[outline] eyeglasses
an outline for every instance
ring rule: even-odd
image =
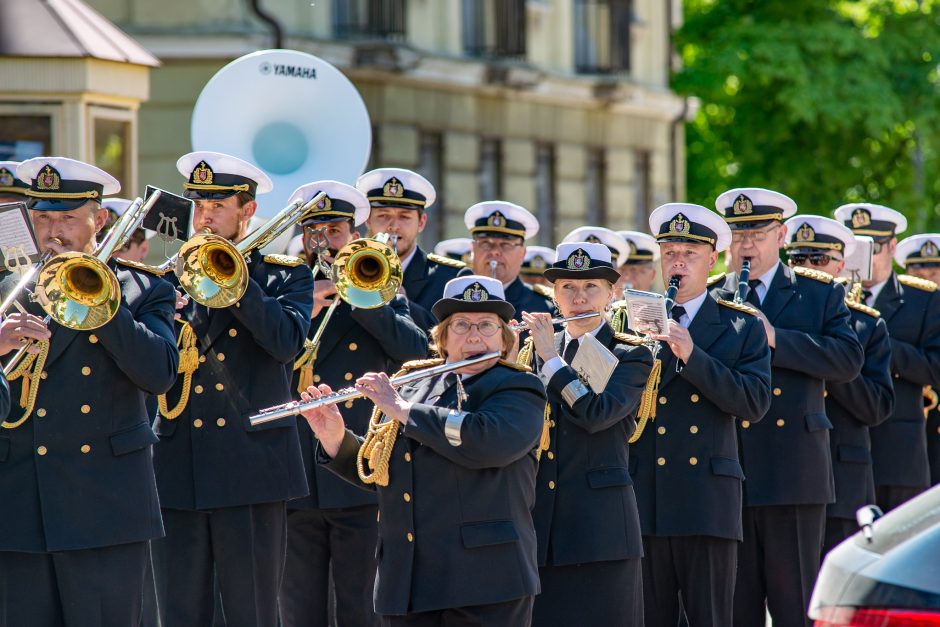
[[[797,253],[795,254],[790,254],[788,258],[797,265],[803,265],[808,261],[814,266],[820,267],[826,265],[831,262],[836,262],[841,261],[841,259],[822,253],[812,253],[808,254],[804,253]]]
[[[886,247],[886,243],[884,242],[875,242],[874,241],[872,250],[873,254],[880,254],[885,247]]]
[[[463,319],[458,319],[451,322],[448,326],[451,331],[458,335],[465,335],[469,333],[471,329],[475,327],[480,334],[487,337],[492,336],[501,330],[501,325],[495,322],[487,320],[477,323],[471,323],[467,320]]]
[[[781,225],[777,224],[765,230],[739,230],[741,229],[732,230],[732,242],[739,243],[748,240],[756,242],[762,242],[766,240],[768,235],[777,229]]]
[[[490,252],[497,249],[502,253],[509,253],[514,249],[521,246],[521,243],[512,241],[499,241],[499,242],[487,240],[477,240],[475,245],[479,246],[482,251],[486,252]]]

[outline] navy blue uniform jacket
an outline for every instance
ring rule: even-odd
[[[443,296],[444,287],[449,280],[457,276],[460,268],[456,266],[457,262],[434,255],[428,256],[420,247],[416,247],[415,253],[404,273],[403,284],[413,320],[420,329],[427,331],[439,322],[430,311],[433,304]]]

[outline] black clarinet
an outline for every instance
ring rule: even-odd
[[[739,281],[734,299],[735,304],[744,304],[749,292],[749,275],[751,262],[749,258],[743,258],[742,265],[739,275]]]
[[[680,286],[681,276],[677,275],[673,275],[669,280],[668,284],[668,288],[665,294],[665,306],[668,314],[670,313],[675,303],[675,298]]]

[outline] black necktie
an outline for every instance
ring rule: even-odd
[[[563,356],[563,360],[570,366],[576,354],[579,346],[579,341],[576,339],[571,339],[568,343],[564,351]]]
[[[872,290],[866,289],[862,289],[862,303],[868,305],[872,304],[870,300],[873,294]]]
[[[759,309],[761,304],[760,299],[757,293],[757,287],[762,284],[760,279],[750,279],[748,283],[749,288],[746,302]]]
[[[426,398],[425,403],[433,406],[450,386],[453,382],[453,377],[454,373],[445,373],[432,385]]]
[[[684,307],[680,305],[675,305],[671,311],[671,315],[672,319],[676,321],[677,323],[680,322],[681,317],[687,313]]]

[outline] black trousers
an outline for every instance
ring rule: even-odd
[[[378,624],[373,609],[373,594],[376,571],[375,555],[377,540],[377,505],[329,510],[292,510],[287,514],[288,543],[285,573],[280,592],[281,619],[284,627],[329,627],[329,583],[331,571],[335,590],[335,614],[337,627],[370,627]]]
[[[499,603],[416,613],[400,616],[379,616],[382,627],[527,627],[531,625],[533,602],[533,597],[528,596],[519,599]]]
[[[876,503],[881,510],[886,513],[923,492],[925,488],[918,487],[904,486],[876,485],[875,491],[876,495]]]
[[[743,512],[743,542],[739,548],[737,577],[734,594],[733,623],[734,627],[752,627],[765,624],[766,610],[770,612],[774,627],[810,627],[812,623],[807,616],[809,600],[818,571],[825,524],[825,505],[782,505],[776,506],[744,507]]]
[[[0,551],[0,627],[34,626],[39,627],[120,627],[137,626],[141,617],[147,542],[137,542],[117,546],[50,553],[25,553]]]
[[[734,540],[707,536],[676,536],[666,537],[644,536],[643,580],[645,627],[676,627],[684,608],[689,627],[729,627],[732,622],[733,600],[738,542]]]
[[[277,593],[282,579],[286,549],[286,507],[284,501],[202,511],[162,510],[166,537],[152,542],[152,553],[161,627],[208,627],[212,625],[215,601],[214,581],[217,577],[227,627],[278,627]]]
[[[563,566],[540,566],[541,594],[535,598],[532,625],[536,627],[570,627],[574,625],[581,627],[607,627],[614,625],[621,627],[643,627],[644,621],[641,559],[632,559],[589,563]]]
[[[826,519],[826,525],[821,560],[834,548],[848,537],[849,537],[860,530],[855,520],[840,518],[830,517]]]

